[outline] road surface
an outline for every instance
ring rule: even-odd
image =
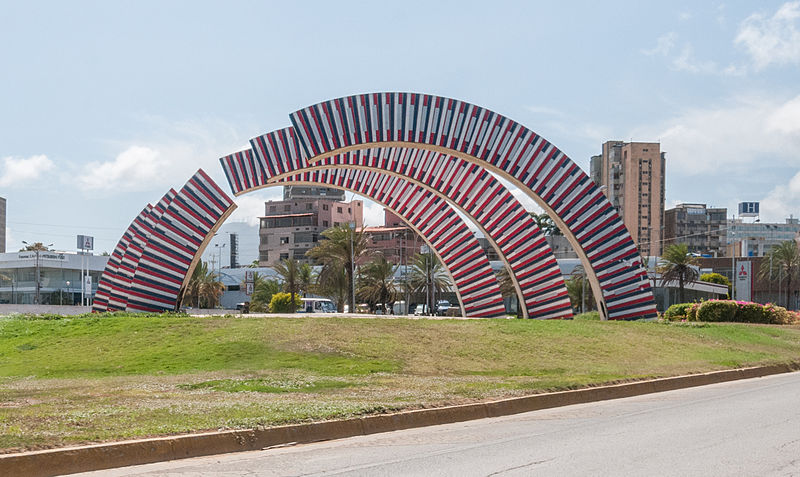
[[[81,474],[85,476],[322,476],[413,476],[646,475],[695,475],[800,476],[800,372],[602,402],[576,405],[503,417],[264,450],[190,459]]]

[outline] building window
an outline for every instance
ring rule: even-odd
[[[329,208],[327,204],[323,204],[323,210],[325,211],[329,210]]]
[[[276,210],[276,206],[272,205],[269,208],[270,212],[275,212]]]
[[[286,204],[284,207],[284,211],[288,211],[287,212],[291,210],[291,206],[290,204]]]
[[[280,253],[279,260],[285,260],[289,258],[289,256],[288,252],[284,253]]]
[[[289,237],[281,237],[280,240],[280,244],[283,245],[288,244],[289,242]]]
[[[329,222],[326,220],[324,220],[323,223],[323,227],[327,227],[326,228],[329,226]]]
[[[349,206],[348,208],[348,213],[351,214],[352,212],[351,208]]]
[[[337,207],[337,213],[341,213],[339,214],[343,213],[343,211],[342,207]]]
[[[313,204],[309,202],[309,203],[306,204],[306,210],[312,210],[313,206]]]

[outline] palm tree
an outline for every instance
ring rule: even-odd
[[[268,311],[268,307],[273,295],[281,290],[281,284],[276,280],[267,278],[256,272],[253,278],[253,292],[251,299],[250,311],[255,312],[263,312]]]
[[[191,278],[186,287],[183,294],[182,300],[198,308],[214,308],[219,304],[219,300],[225,288],[224,284],[217,280],[217,274],[209,270],[207,262],[202,262],[195,267]]]
[[[316,291],[321,295],[332,299],[336,304],[338,313],[344,312],[344,303],[350,299],[349,288],[350,284],[346,270],[342,267],[323,267],[317,278]]]
[[[20,252],[25,251],[48,251],[50,250],[48,246],[44,245],[43,242],[34,242],[36,243],[26,245],[24,248],[20,249]]]
[[[681,303],[685,302],[684,295],[684,287],[686,282],[690,283],[699,279],[699,271],[696,267],[698,260],[689,254],[687,245],[683,243],[666,246],[660,261],[658,270],[662,276],[661,282],[663,287],[665,282],[670,281],[678,281],[679,287],[679,299]]]
[[[291,297],[291,303],[295,302],[296,295],[300,293],[299,281],[300,265],[298,261],[292,258],[288,258],[274,264],[273,269],[283,278],[283,287],[285,292],[290,293]]]
[[[790,295],[792,291],[792,282],[800,277],[800,250],[798,250],[798,245],[793,239],[782,243],[771,250],[762,260],[759,275],[760,279],[777,280],[781,281],[785,278],[787,280],[786,293],[786,308],[790,307]]]
[[[516,305],[517,316],[521,318],[521,308],[522,304],[517,295],[517,291],[508,268],[503,266],[496,274],[501,294],[505,299],[512,299],[517,298],[517,307]]]
[[[596,308],[596,305],[591,287],[585,275],[583,265],[578,265],[573,271],[571,277],[565,281],[566,288],[573,308],[582,312],[590,311]]]
[[[417,254],[412,261],[412,267],[410,275],[409,285],[412,291],[420,294],[425,293],[427,302],[428,285],[432,286],[434,293],[439,293],[450,290],[451,286],[449,278],[445,270],[434,253],[429,251],[429,253]],[[432,312],[433,303],[427,303],[429,312]]]
[[[369,304],[370,310],[374,312],[377,304],[382,304],[388,313],[388,305],[393,304],[399,291],[393,281],[395,265],[387,261],[383,254],[378,254],[375,258],[360,269],[357,293],[359,300],[363,300]]]
[[[343,269],[347,277],[347,290],[351,313],[356,309],[352,298],[353,292],[352,288],[354,263],[358,263],[360,258],[368,256],[367,238],[363,231],[340,226],[336,226],[321,232],[322,239],[317,246],[309,250],[306,255],[322,265],[322,270],[319,277],[320,282],[330,279],[335,281],[330,286],[326,284],[322,286],[328,288],[340,282],[337,269]]]
[[[530,216],[536,224],[541,230],[543,234],[547,236],[556,235],[562,235],[561,231],[549,215],[544,212],[540,214],[533,212],[529,212]]]
[[[306,297],[308,293],[311,293],[314,287],[315,277],[314,273],[311,267],[308,263],[303,263],[300,267],[298,273],[298,285],[304,298]]]

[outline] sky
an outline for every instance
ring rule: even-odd
[[[75,250],[76,234],[94,235],[96,252],[110,251],[143,205],[157,201],[170,187],[178,188],[200,167],[228,190],[217,158],[247,147],[249,138],[290,125],[288,114],[311,104],[350,94],[380,91],[411,91],[447,96],[477,104],[514,119],[551,141],[585,170],[606,140],[659,142],[666,155],[666,207],[685,202],[727,207],[731,215],[740,201],[761,201],[761,221],[780,222],[790,215],[800,216],[800,1],[687,1],[521,2],[489,1],[320,2],[171,1],[25,2],[0,0],[0,196],[7,198],[7,251],[19,250],[22,241],[51,243],[56,250]],[[257,229],[247,226],[264,213],[264,200],[281,198],[277,187],[237,197],[239,208],[222,230],[240,230],[243,262],[256,257]],[[366,218],[369,224],[382,223],[382,207],[367,203]],[[534,208],[532,201],[515,191],[526,206]]]

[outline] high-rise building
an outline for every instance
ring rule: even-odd
[[[590,173],[592,180],[599,186],[604,188],[604,193],[620,215],[634,241],[643,255],[650,256],[661,255],[662,247],[665,188],[665,153],[661,152],[659,143],[608,141],[602,145],[602,154],[591,158]]]
[[[285,201],[266,201],[265,206],[265,216],[260,217],[259,239],[259,266],[269,266],[280,260],[291,258],[304,262],[312,263],[305,253],[316,245],[323,231],[332,227],[342,225],[346,226],[353,222],[356,228],[361,228],[363,223],[363,202],[359,200],[344,202],[336,199],[344,196],[337,191],[333,201],[325,190],[323,194],[318,187],[303,188],[292,187],[288,192],[284,190]],[[315,191],[308,191],[303,189],[318,189]]]
[[[711,208],[703,204],[680,204],[673,208],[665,211],[664,218],[664,246],[681,243],[686,244],[690,253],[713,257],[720,257],[725,256],[727,220],[727,208]]]
[[[0,253],[5,253],[6,249],[6,199],[1,197],[0,198]]]

